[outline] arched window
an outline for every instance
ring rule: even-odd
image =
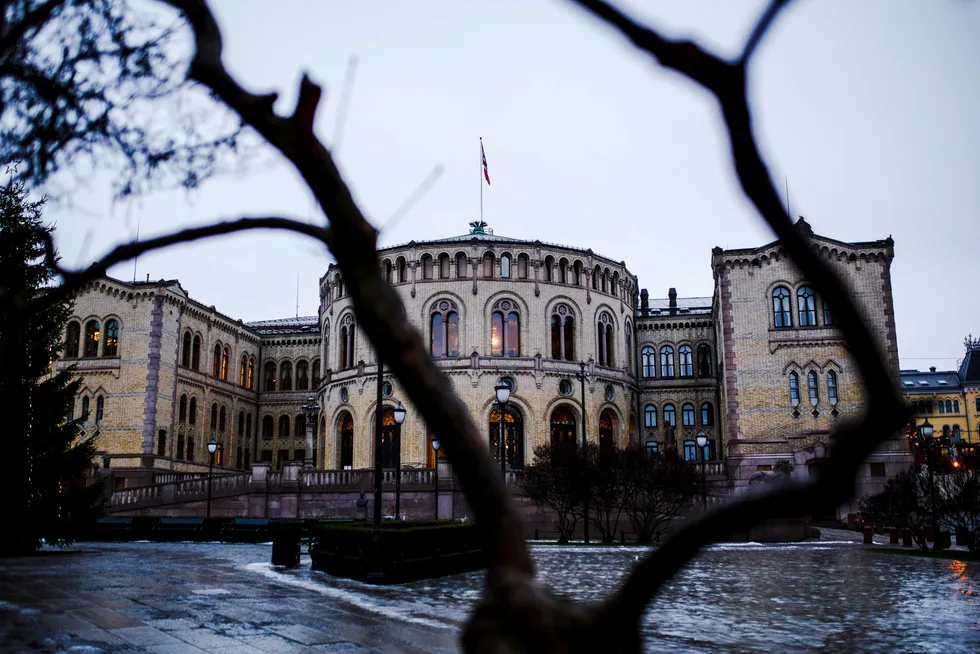
[[[313,363],[312,370],[312,381],[311,388],[316,388],[319,386],[320,376],[320,360],[316,359]]]
[[[578,286],[582,286],[582,275],[583,269],[581,261],[576,260],[573,265],[573,274],[572,281],[574,285]]]
[[[816,326],[816,310],[815,295],[813,289],[808,286],[802,286],[797,290],[799,321],[800,327],[809,326]]]
[[[485,252],[483,259],[483,277],[491,280],[494,276],[494,268],[495,258],[492,252]]]
[[[83,421],[87,421],[89,418],[90,404],[90,400],[87,396],[83,396],[81,405],[82,409],[81,417]]]
[[[701,422],[702,426],[714,426],[714,414],[713,407],[711,403],[706,402],[701,404]]]
[[[503,254],[500,259],[500,274],[501,278],[511,278],[511,256],[508,254]]]
[[[264,387],[265,391],[276,391],[276,367],[274,362],[269,361],[265,364],[264,371]]]
[[[214,377],[219,378],[221,370],[221,344],[216,344],[213,351],[212,374]]]
[[[301,361],[297,363],[296,370],[296,390],[308,390],[309,386],[308,365],[307,361]]]
[[[280,364],[279,385],[279,389],[282,391],[289,391],[293,389],[292,378],[292,366],[290,362],[284,362]]]
[[[200,366],[201,348],[202,344],[200,335],[195,335],[193,340],[192,353],[192,360],[191,367],[195,370],[199,370]]]
[[[563,257],[559,260],[558,267],[559,274],[558,281],[563,284],[568,284],[568,263],[567,259]]]
[[[831,405],[836,405],[838,402],[838,384],[837,373],[832,370],[827,372],[827,381],[828,399]]]
[[[822,303],[823,305],[823,320],[825,326],[831,326],[835,324],[831,309],[825,298]]]
[[[811,371],[807,374],[808,388],[808,394],[811,405],[816,406],[819,400],[817,383],[818,383],[816,371]]]
[[[607,267],[603,272],[601,277],[602,291],[604,293],[609,293],[610,270]]]
[[[574,361],[574,318],[571,310],[567,305],[557,304],[552,311],[551,322],[551,341],[552,359]]]
[[[666,404],[663,409],[663,421],[665,426],[674,427],[676,426],[676,413],[675,408],[673,404]]]
[[[975,401],[976,408],[976,412],[980,413],[980,396],[978,396]]]
[[[188,422],[191,426],[196,425],[197,402],[195,397],[191,397],[189,405]]]
[[[787,328],[792,327],[790,295],[789,290],[781,286],[773,290],[772,294],[774,325],[777,328]]]
[[[507,468],[512,469],[524,469],[524,448],[523,417],[519,409],[513,405],[509,405],[503,415],[503,422],[501,426],[501,413],[499,409],[494,409],[489,416],[488,431],[488,441],[491,455],[499,467],[500,455],[500,437],[503,433],[504,456]]]
[[[697,462],[696,442],[693,440],[685,440],[683,444],[684,448],[684,462]]]
[[[182,356],[181,365],[187,368],[191,366],[191,349],[192,335],[190,331],[186,331],[184,334],[182,344]]]
[[[248,360],[247,356],[243,354],[240,360],[239,387],[246,387],[247,382],[247,378]]]
[[[529,259],[526,254],[519,254],[517,260],[518,274],[518,278],[523,279],[528,279]]]
[[[67,324],[64,358],[77,358],[79,354],[80,342],[80,324],[76,321],[72,321]]]
[[[210,412],[210,429],[213,431],[217,430],[218,407],[216,403],[213,403]]]
[[[647,404],[644,408],[644,425],[648,428],[657,428],[657,412],[656,407],[652,404]]]
[[[954,400],[953,401],[953,412],[958,414],[959,412],[959,403],[958,399]]]
[[[800,402],[800,390],[799,375],[795,372],[791,372],[789,375],[789,389],[791,406],[799,406]]]
[[[219,410],[219,419],[218,430],[222,433],[226,431],[226,406],[221,406]]]
[[[614,336],[613,338],[614,326],[613,321],[608,312],[603,312],[599,318],[597,334],[597,344],[599,364],[610,367],[614,366]]]
[[[430,352],[432,356],[438,358],[459,356],[459,327],[458,310],[455,302],[448,300],[441,300],[434,305],[430,318]]]
[[[599,455],[601,461],[609,461],[608,457],[612,455],[616,446],[615,442],[616,436],[617,421],[616,417],[611,410],[607,408],[601,412],[599,422]]]
[[[116,319],[111,319],[106,322],[105,331],[105,339],[102,356],[107,357],[111,357],[118,356],[119,330],[119,323]]]
[[[272,440],[274,437],[274,421],[272,416],[268,416],[263,417],[262,422],[261,435],[263,440]]]
[[[693,404],[689,403],[682,404],[682,426],[687,427],[691,427],[695,426],[695,409]]]
[[[352,417],[348,412],[344,412],[338,419],[337,426],[337,434],[339,442],[339,467],[343,470],[349,470],[353,468],[353,441],[354,425]]]
[[[282,415],[279,420],[278,437],[280,441],[285,440],[289,438],[290,422],[289,417],[285,415]]]
[[[568,407],[560,406],[552,411],[550,422],[550,434],[552,465],[560,466],[573,460],[576,447],[576,420],[574,415]]]
[[[697,349],[698,375],[700,377],[712,377],[711,354],[710,347],[706,344],[700,344]]]
[[[244,411],[240,411],[238,415],[237,428],[237,435],[240,442],[244,437],[245,414]]]
[[[628,372],[632,374],[634,370],[633,346],[632,327],[630,323],[627,323],[625,329],[625,351],[626,355],[625,357],[628,367]]]
[[[446,279],[450,278],[450,258],[448,254],[444,253],[439,256],[439,277],[442,279]]]
[[[299,414],[295,417],[294,426],[294,435],[296,438],[305,437],[306,431],[306,419],[304,414]]]
[[[178,421],[180,423],[185,423],[187,418],[188,399],[186,394],[182,394],[179,402]]]
[[[599,291],[599,277],[601,273],[600,269],[597,265],[592,271],[591,282],[591,286],[593,291]]]
[[[943,414],[945,413],[945,406],[944,401],[940,400],[937,402],[938,406],[938,413]]]
[[[946,413],[950,413],[949,414],[953,413],[952,401],[947,399],[945,402],[946,408]]]
[[[670,346],[663,346],[660,350],[660,359],[661,377],[667,378],[674,377],[674,349]]]
[[[188,435],[186,442],[187,449],[186,450],[186,461],[194,461],[195,453],[195,442],[193,436]]]
[[[391,284],[393,280],[392,275],[393,270],[392,265],[390,260],[385,259],[382,265],[382,270],[385,281]]]
[[[99,395],[96,399],[96,414],[95,419],[97,424],[103,422],[104,412],[104,407],[105,401],[103,396]]]
[[[97,357],[99,354],[99,343],[101,335],[100,330],[100,323],[96,320],[91,320],[86,324],[85,337],[85,346],[84,357]]]
[[[642,378],[654,378],[656,375],[656,368],[655,361],[656,355],[655,350],[651,345],[646,345],[641,350],[641,356]]]
[[[407,281],[407,266],[406,261],[404,257],[398,257],[396,261],[397,282],[402,283]]]
[[[456,255],[456,277],[462,279],[467,277],[467,269],[468,261],[466,255],[461,252]]]
[[[679,367],[680,377],[693,377],[693,349],[688,345],[683,345],[678,348]]]
[[[250,357],[248,363],[247,376],[247,380],[246,387],[251,391],[254,387],[255,360],[254,357]]]
[[[348,314],[342,319],[340,328],[339,343],[340,352],[339,361],[339,369],[344,370],[352,368],[354,359],[354,336],[355,328],[353,316]]]
[[[222,352],[221,367],[221,379],[227,382],[228,376],[228,372],[230,360],[230,351],[228,347],[224,347]]]
[[[516,304],[509,300],[501,300],[494,306],[491,318],[491,356],[500,356],[515,357],[520,356],[520,322]]]
[[[433,271],[434,265],[432,256],[429,254],[425,254],[421,257],[422,271],[422,278],[425,280],[429,280],[433,279]]]

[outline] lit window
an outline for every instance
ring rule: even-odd
[[[96,357],[99,355],[100,325],[98,321],[94,320],[90,320],[86,325],[85,342],[85,346],[84,357]]]
[[[102,357],[113,357],[118,355],[119,329],[119,322],[113,318],[106,322],[105,333],[105,340]]]

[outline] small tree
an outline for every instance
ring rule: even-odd
[[[610,543],[614,541],[624,507],[624,488],[622,451],[613,449],[603,450],[596,444],[589,443],[587,449],[588,462],[589,520],[598,530],[603,543]],[[575,508],[581,516],[583,507],[579,506]]]
[[[51,364],[61,350],[63,329],[71,310],[71,302],[41,303],[31,302],[55,276],[45,259],[45,237],[51,229],[41,223],[41,202],[28,202],[28,195],[22,184],[10,183],[0,190],[0,395],[11,409],[4,412],[5,459],[4,528],[0,541],[0,554],[23,554],[35,551],[43,544],[70,544],[77,526],[91,517],[95,500],[102,491],[96,486],[85,488],[84,475],[95,453],[91,442],[74,444],[80,426],[69,414],[81,382],[70,369],[51,375]]]
[[[533,464],[525,469],[519,478],[519,485],[522,491],[529,499],[549,507],[555,512],[558,522],[560,543],[568,543],[577,525],[580,513],[577,509],[582,500],[582,489],[581,460],[575,448],[569,448],[556,444],[544,444],[534,448]]]
[[[665,456],[652,456],[639,446],[630,446],[621,453],[624,509],[638,540],[643,543],[658,542],[669,526],[670,522],[683,511],[697,491],[697,478],[691,467],[680,461],[674,453],[670,452]]]
[[[929,546],[925,534],[925,527],[930,524],[931,497],[927,472],[910,467],[889,480],[880,494],[862,499],[859,506],[861,513],[886,522],[897,527],[909,529],[917,546],[925,552],[929,552]]]
[[[943,506],[943,520],[950,528],[963,530],[972,532],[973,537],[968,543],[969,550],[973,553],[980,552],[980,539],[977,534],[980,529],[980,472],[972,470],[954,470],[948,474],[938,477],[936,483]]]

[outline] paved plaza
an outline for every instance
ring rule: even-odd
[[[271,547],[262,545],[111,543],[82,543],[67,552],[55,551],[42,556],[0,560],[0,652],[150,652],[161,654],[220,652],[247,654],[309,652],[456,652],[457,625],[419,619],[401,619],[393,612],[344,600],[342,593],[324,594],[324,589],[270,566]],[[303,564],[308,575],[310,558],[303,556]]]

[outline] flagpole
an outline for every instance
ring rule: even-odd
[[[484,153],[483,155],[482,137],[480,137],[480,166],[479,170],[480,178],[480,219],[482,223],[484,218],[483,211],[483,161]]]

